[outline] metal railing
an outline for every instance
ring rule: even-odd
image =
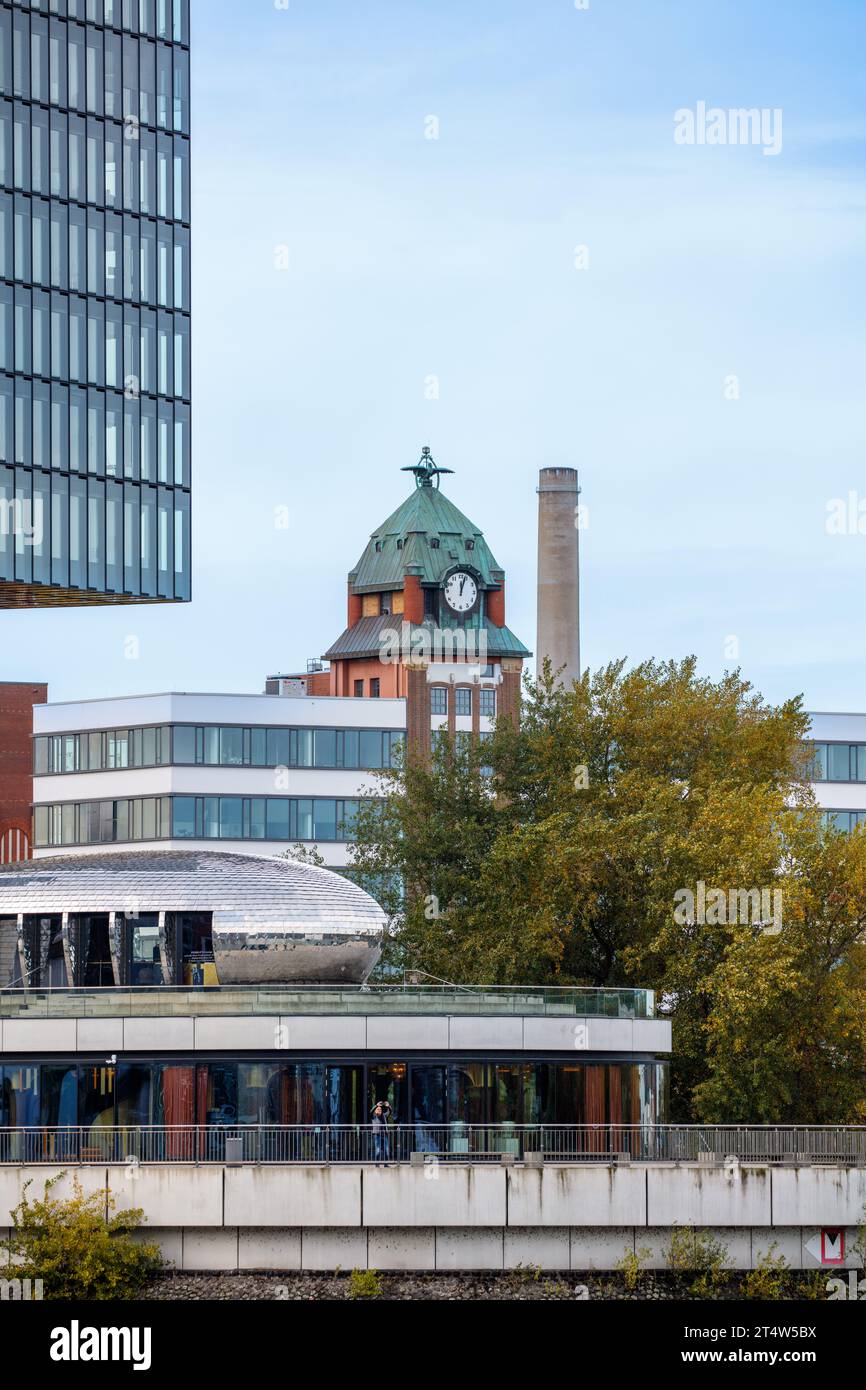
[[[790,1126],[566,1125],[474,1125],[462,1123],[431,1125],[417,1123],[389,1125],[237,1125],[0,1127],[0,1164],[110,1163],[114,1164],[242,1162],[268,1164],[409,1163],[416,1154],[431,1161],[484,1162],[510,1158],[517,1162],[539,1160],[556,1163],[669,1162],[723,1162],[729,1158],[758,1163],[821,1163],[866,1166],[866,1127]],[[227,1140],[241,1141],[227,1148]]]
[[[655,1003],[653,990],[579,987],[524,987],[429,985],[406,985],[401,983],[358,986],[214,986],[194,988],[175,986],[36,989],[0,989],[0,1017],[21,1018],[140,1017],[267,1015],[446,1015],[463,1014],[504,1016],[655,1018]]]

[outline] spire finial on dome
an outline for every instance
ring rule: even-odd
[[[421,458],[416,465],[403,467],[400,471],[411,471],[415,476],[416,486],[420,488],[425,487],[439,487],[439,475],[447,473],[454,473],[452,469],[437,466],[434,461],[429,446],[423,446],[421,454]]]

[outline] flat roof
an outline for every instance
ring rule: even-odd
[[[119,695],[89,697],[73,700],[47,702],[50,708],[61,708],[65,706],[104,703],[114,703],[126,700],[137,700],[167,698],[205,698],[258,699],[284,702],[294,698],[302,699],[310,702],[326,700],[358,702],[358,697],[343,695],[318,694],[312,695],[295,696],[263,692],[188,691],[168,690]],[[405,697],[385,696],[376,698],[375,703],[380,705],[392,702],[405,703]],[[371,703],[373,697],[367,697],[366,703]]]
[[[844,711],[808,710],[804,712],[810,717],[816,716],[825,717],[853,717],[858,718],[866,716],[866,710],[862,711]]]

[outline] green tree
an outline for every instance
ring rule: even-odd
[[[862,1085],[854,1020],[859,977],[860,900],[866,841],[825,831],[809,785],[806,717],[798,699],[771,707],[735,672],[715,682],[699,678],[692,658],[678,663],[613,664],[565,690],[547,669],[538,682],[528,681],[520,726],[501,718],[489,743],[441,739],[428,763],[411,758],[381,781],[382,803],[361,810],[354,862],[360,881],[402,883],[384,901],[393,918],[392,962],[464,983],[651,985],[674,1020],[673,1112],[678,1119],[724,1115],[744,1082],[741,1067],[751,1065],[756,1082],[746,1085],[741,1106],[751,1105],[763,1064],[750,1052],[749,1029],[772,1032],[772,1010],[753,971],[766,969],[779,1010],[804,982],[820,981],[823,992],[810,1026],[826,1018],[811,1047],[816,1085],[829,1036],[836,1039],[834,1058],[845,1080],[829,1092],[838,1120],[851,1113],[846,1099]],[[765,923],[730,912],[753,889],[782,893],[783,930],[770,936]],[[699,883],[722,890],[724,911],[689,911],[684,890],[696,896]],[[787,1082],[767,1091],[767,1118],[783,1118],[795,1095]]]
[[[696,1103],[702,1118],[720,1122],[863,1123],[866,1119],[866,1017],[862,1003],[866,989],[866,837],[860,828],[850,835],[831,833],[813,841],[802,834],[796,858],[786,876],[784,927],[779,935],[756,935],[738,928],[712,981],[713,1006],[706,1026],[709,1074],[696,1088]]]

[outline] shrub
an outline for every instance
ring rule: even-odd
[[[850,1252],[857,1257],[858,1267],[862,1269],[866,1269],[866,1205],[864,1205],[857,1228],[857,1236],[851,1243],[850,1248]]]
[[[648,1247],[638,1247],[637,1250],[632,1250],[627,1246],[621,1259],[617,1264],[616,1268],[622,1273],[625,1287],[629,1292],[633,1292],[637,1286],[639,1277],[642,1271],[642,1266],[651,1256],[653,1251]]]
[[[776,1254],[778,1243],[774,1241],[759,1259],[756,1267],[747,1273],[743,1286],[744,1298],[755,1300],[772,1301],[783,1299],[788,1285],[789,1269],[787,1262],[781,1254]]]
[[[383,1290],[378,1271],[371,1269],[365,1270],[353,1269],[350,1274],[349,1295],[350,1299],[368,1299],[381,1297]]]
[[[693,1226],[673,1227],[669,1244],[664,1251],[671,1272],[679,1276],[695,1275],[690,1289],[699,1297],[710,1297],[712,1293],[727,1281],[729,1274],[728,1248],[725,1243],[719,1240],[706,1231],[697,1231]]]
[[[115,1198],[100,1191],[86,1196],[77,1176],[74,1181],[74,1196],[64,1199],[52,1196],[51,1190],[65,1173],[45,1182],[43,1199],[30,1201],[27,1181],[20,1204],[10,1213],[14,1225],[7,1245],[16,1276],[43,1280],[43,1298],[57,1300],[122,1300],[134,1297],[148,1278],[162,1268],[163,1262],[158,1246],[134,1241],[132,1233],[142,1225],[143,1211],[135,1208],[114,1214]]]
[[[828,1296],[827,1289],[827,1274],[825,1270],[814,1270],[806,1274],[800,1281],[794,1296],[805,1301],[826,1301]]]

